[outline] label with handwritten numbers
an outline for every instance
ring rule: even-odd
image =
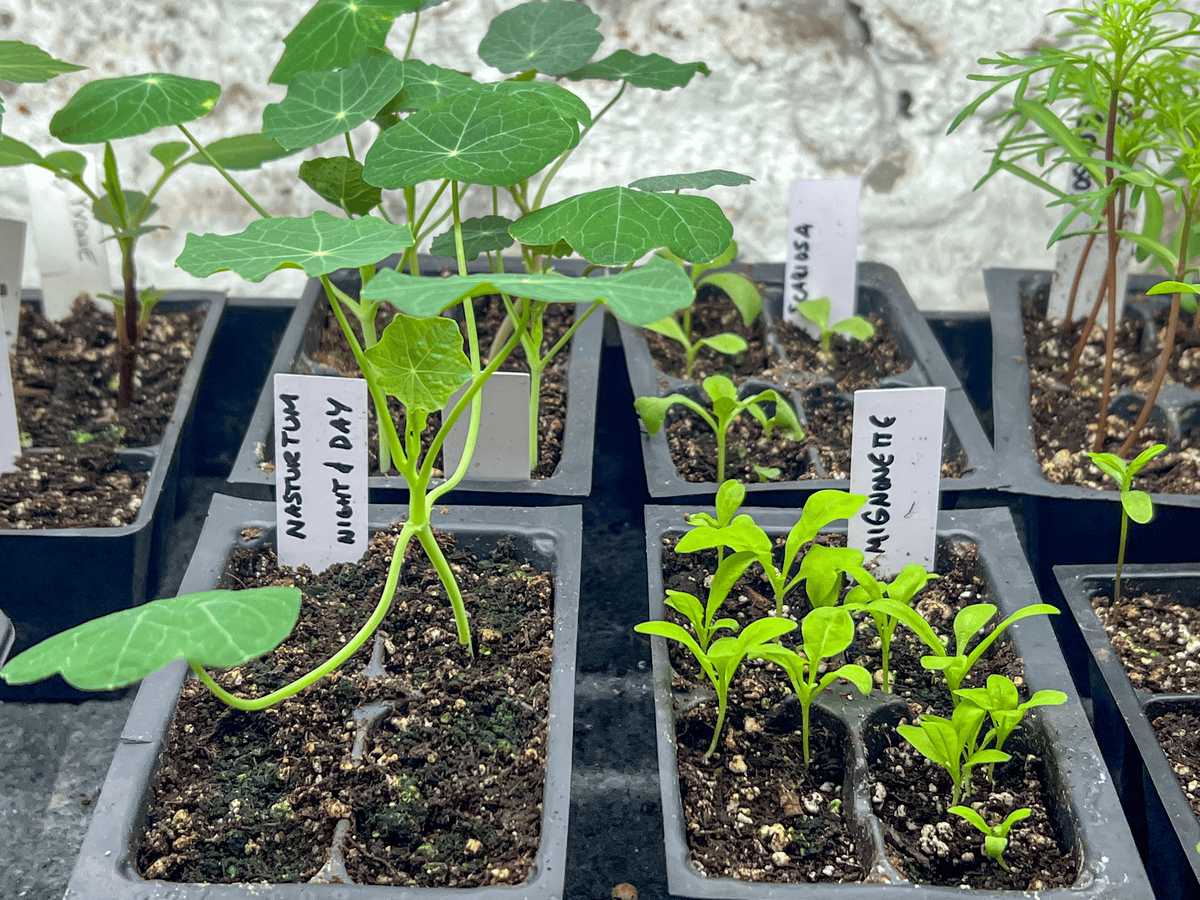
[[[1107,276],[1108,254],[1108,242],[1106,234],[1099,234],[1089,245],[1089,235],[1074,235],[1055,242],[1056,259],[1047,306],[1047,318],[1064,319],[1070,302],[1071,290],[1085,250],[1088,254],[1079,280],[1072,312],[1072,320],[1087,319]],[[1123,313],[1129,264],[1132,256],[1133,244],[1127,240],[1118,243],[1117,266],[1117,292],[1118,302],[1116,314],[1119,321]],[[1066,192],[1075,195],[1095,190],[1095,182],[1086,165],[1076,164],[1068,168]],[[1136,215],[1126,211],[1124,222],[1118,225],[1119,229],[1132,230],[1136,227]],[[1089,219],[1081,214],[1069,228],[1073,231],[1088,227]],[[1083,133],[1083,139],[1093,142],[1098,138],[1095,133]],[[1106,319],[1103,310],[1098,320],[1103,323]],[[1072,207],[1063,205],[1065,215]]]
[[[357,562],[367,548],[367,387],[363,379],[287,374],[276,374],[274,382],[275,461],[278,557],[281,564],[291,566],[307,565],[316,573],[336,562]]]
[[[830,324],[856,314],[856,270],[859,229],[859,202],[861,183],[859,179],[837,179],[805,180],[792,181],[790,190],[784,292],[784,319],[805,328],[816,338],[817,328],[799,315],[798,303],[827,296],[831,303]]]
[[[907,564],[917,563],[932,571],[935,559],[945,400],[945,387],[861,390],[854,394],[850,492],[867,496],[867,503],[848,523],[848,546],[864,551],[868,560],[877,559],[881,574],[891,578]]]

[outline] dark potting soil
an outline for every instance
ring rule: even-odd
[[[1195,737],[1200,731],[1200,716],[1192,713],[1166,713],[1152,721],[1156,735],[1195,816],[1200,817],[1200,748]]]
[[[853,404],[850,396],[855,390],[874,387],[883,379],[909,369],[900,348],[881,321],[875,318],[876,338],[862,343],[836,334],[829,354],[801,328],[784,321],[774,323],[774,332],[793,368],[812,376],[807,387],[800,388],[807,424],[805,437],[798,442],[789,440],[776,428],[769,438],[753,416],[742,414],[728,429],[725,477],[748,483],[849,477]],[[710,288],[699,291],[693,310],[693,332],[700,337],[731,331],[747,340],[748,351],[730,357],[704,347],[698,352],[693,377],[698,382],[711,374],[724,374],[737,383],[753,377],[783,383],[788,374],[767,351],[760,322],[745,327],[735,306],[724,293]],[[716,482],[716,438],[707,424],[680,405],[672,409],[664,429],[670,453],[682,480],[697,483]],[[650,331],[645,332],[655,366],[674,377],[684,377],[686,358],[681,344]],[[943,462],[943,477],[960,476],[965,460],[961,456]],[[809,451],[815,451],[825,470],[824,475],[808,463]]]
[[[1116,491],[1117,485],[1091,462],[1085,452],[1094,449],[1105,358],[1105,323],[1102,315],[1093,330],[1079,366],[1069,385],[1064,381],[1066,370],[1085,322],[1079,321],[1064,327],[1061,320],[1047,321],[1037,310],[1045,308],[1044,296],[1023,298],[1023,315],[1030,379],[1035,453],[1048,482]],[[1127,315],[1118,325],[1114,363],[1112,398],[1123,388],[1138,398],[1125,407],[1110,404],[1107,440],[1102,450],[1116,454],[1136,419],[1155,375],[1166,326],[1165,311],[1155,319],[1156,338],[1148,349],[1143,347],[1143,319]],[[1168,449],[1152,460],[1136,477],[1136,486],[1144,491],[1181,494],[1196,493],[1200,480],[1200,443],[1192,432],[1176,442],[1167,428],[1152,416],[1140,435],[1131,457],[1156,443],[1165,443]],[[1163,388],[1175,383],[1200,391],[1200,331],[1191,327],[1191,317],[1183,314]]]
[[[204,318],[203,311],[154,313],[141,341],[133,403],[129,410],[117,410],[115,381],[119,364],[112,316],[84,299],[77,301],[71,316],[61,322],[50,322],[28,305],[22,306],[20,330],[12,368],[19,426],[32,448],[52,448],[53,452],[24,452],[17,462],[21,471],[0,475],[0,527],[29,529],[126,525],[136,518],[148,475],[124,470],[114,450],[158,443],[173,411],[179,389]]]
[[[263,712],[242,713],[223,704],[193,679],[186,683],[155,780],[154,799],[137,862],[143,876],[183,882],[308,881],[324,866],[337,823],[348,823],[343,852],[348,875],[356,883],[432,886],[519,884],[526,878],[539,842],[553,630],[553,578],[517,558],[507,539],[490,556],[477,559],[445,536],[438,537],[461,583],[477,646],[474,660],[459,646],[446,593],[416,543],[410,545],[392,607],[378,632],[384,677],[368,678],[363,672],[372,654],[370,641],[337,673]],[[320,575],[277,567],[273,550],[237,551],[222,586],[296,584],[305,594],[299,623],[283,645],[260,659],[216,676],[222,686],[246,696],[260,696],[302,675],[337,651],[370,615],[381,593],[398,529],[379,534],[358,565],[336,565]],[[382,705],[377,718],[360,718],[354,711],[375,701]]]
[[[1153,693],[1200,693],[1200,667],[1195,659],[1200,646],[1200,608],[1179,602],[1178,596],[1166,593],[1123,595],[1119,604],[1114,604],[1111,593],[1094,595],[1090,601],[1125,669],[1127,675],[1135,688]]]
[[[567,375],[571,350],[569,342],[552,360],[541,376],[538,421],[538,463],[534,478],[547,478],[553,475],[561,459],[567,400]],[[328,310],[318,350],[311,355],[315,360],[347,376],[362,377],[333,311]],[[475,299],[475,312],[484,364],[493,337],[506,317],[505,307],[497,296]],[[545,353],[559,340],[574,321],[574,307],[564,304],[551,304],[544,313],[541,352]],[[368,408],[368,443],[370,464],[377,471],[378,426],[373,405]],[[529,372],[525,349],[518,345],[499,370],[507,372]],[[398,432],[402,437],[405,419],[404,408],[393,398],[389,398],[389,409]],[[441,423],[441,412],[434,412],[423,432],[423,446],[428,447]],[[391,307],[383,306],[377,315],[377,330],[380,334],[395,312]],[[361,330],[351,316],[351,325],[361,341]],[[440,459],[435,475],[443,474]]]
[[[843,797],[843,739],[828,728],[813,731],[813,766],[805,767],[793,699],[786,677],[773,665],[751,660],[743,664],[730,691],[729,709],[718,749],[707,763],[702,759],[715,725],[715,702],[707,681],[687,649],[669,641],[675,689],[683,707],[677,727],[680,784],[692,858],[707,874],[765,881],[862,881],[861,853],[847,832],[837,800]],[[1031,807],[1033,815],[1013,828],[1005,858],[1014,871],[1006,873],[982,852],[982,837],[958,816],[949,814],[950,780],[887,728],[882,735],[867,735],[868,746],[880,748],[871,768],[872,798],[893,863],[911,879],[929,883],[1026,889],[1072,885],[1078,876],[1079,860],[1057,831],[1054,803],[1041,775],[1041,761],[1027,757],[1020,728],[1010,740],[1013,761],[997,768],[998,781],[992,789],[977,771],[975,792],[963,802],[976,804],[989,822],[1001,808]],[[914,604],[943,640],[952,634],[953,617],[962,606],[988,601],[988,588],[974,545],[944,542],[939,548],[937,566],[940,576],[928,583]],[[902,627],[892,639],[891,691],[912,721],[925,711],[949,717],[953,703],[941,674],[921,668],[924,645]],[[675,535],[664,537],[664,589],[687,591],[702,598],[716,562],[713,552],[674,554]],[[731,593],[720,611],[744,624],[774,611],[773,593],[759,566],[754,564]],[[1006,674],[1027,697],[1022,662],[1006,637],[993,645],[964,681],[964,687],[983,686],[988,674]],[[882,685],[881,657],[874,624],[864,616],[844,660],[864,665]],[[791,595],[783,613],[799,619],[810,608],[802,589]],[[780,638],[783,644],[796,647],[799,630]],[[799,786],[792,792],[762,788],[763,784]],[[683,618],[668,608],[667,617],[685,626]],[[845,544],[840,536],[826,536],[829,544]],[[846,682],[832,689],[855,692]]]

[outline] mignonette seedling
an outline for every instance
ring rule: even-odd
[[[716,440],[716,478],[719,483],[725,481],[726,443],[730,426],[742,412],[749,412],[761,425],[768,439],[776,426],[784,436],[795,441],[803,438],[804,432],[790,404],[773,389],[764,390],[743,399],[738,399],[738,390],[730,379],[722,375],[710,375],[702,381],[702,388],[711,400],[711,410],[682,394],[673,393],[663,397],[637,397],[635,407],[650,435],[656,435],[664,425],[668,410],[676,404],[684,406],[700,418],[714,432]],[[768,412],[766,404],[773,406],[773,412]]]
[[[1129,519],[1141,525],[1148,523],[1154,515],[1153,503],[1149,494],[1132,488],[1133,478],[1155,457],[1166,449],[1165,444],[1157,444],[1147,448],[1128,464],[1116,454],[1088,452],[1089,456],[1098,468],[1117,482],[1120,492],[1121,520],[1113,599],[1118,604],[1121,596],[1121,580],[1125,556]]]
[[[1067,696],[1063,691],[1044,689],[1037,691],[1025,702],[1021,702],[1017,686],[1011,679],[1001,674],[989,674],[984,688],[958,689],[955,693],[956,700],[966,701],[986,711],[990,719],[995,748],[1002,751],[1008,738],[1022,722],[1027,710],[1042,706],[1060,705],[1066,702]]]
[[[888,611],[885,600],[903,605],[910,608],[917,593],[924,588],[928,581],[939,576],[927,572],[923,566],[914,563],[905,566],[890,583],[879,581],[869,572],[860,566],[847,570],[858,583],[847,595],[845,603],[847,608],[869,612],[875,623],[881,646],[882,691],[890,693],[890,653],[892,637],[900,620]]]
[[[952,805],[957,805],[962,797],[970,794],[972,789],[971,772],[976,765],[1007,762],[1009,754],[986,746],[990,734],[980,743],[979,736],[986,713],[982,709],[966,703],[956,706],[950,719],[926,713],[921,715],[917,725],[899,724],[896,731],[921,754],[944,769],[952,780]]]
[[[1030,816],[1032,811],[1028,808],[1015,809],[1001,822],[993,826],[989,825],[977,811],[967,806],[955,805],[947,811],[963,818],[980,832],[984,837],[984,850],[987,856],[997,863],[1006,871],[1011,871],[1010,867],[1002,856],[1009,843],[1008,835],[1014,825]]]

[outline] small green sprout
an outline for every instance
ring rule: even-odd
[[[984,837],[984,849],[988,857],[995,861],[1006,871],[1012,871],[1003,858],[1003,854],[1008,844],[1008,835],[1013,825],[1031,815],[1030,808],[1021,808],[1013,811],[1001,822],[994,826],[989,826],[979,813],[969,807],[957,805],[950,808],[948,812],[959,815],[978,830]]]
[[[707,604],[702,604],[693,594],[675,590],[667,590],[666,604],[686,617],[692,626],[702,650],[707,651],[715,632],[723,628],[736,633],[740,627],[737,621],[730,618],[714,619],[721,605],[736,582],[755,559],[754,554],[744,551],[732,555],[722,560],[710,583]]]
[[[890,644],[899,620],[886,609],[880,601],[887,599],[910,608],[914,597],[930,580],[939,577],[926,571],[924,567],[914,563],[905,566],[891,583],[882,583],[860,566],[847,570],[859,584],[848,593],[846,600],[847,609],[868,611],[875,622],[881,645],[882,691],[890,693]]]
[[[1142,452],[1128,464],[1115,454],[1088,452],[1089,456],[1098,468],[1115,480],[1120,487],[1121,521],[1113,600],[1119,604],[1121,593],[1121,579],[1124,563],[1129,518],[1141,525],[1148,523],[1154,515],[1153,503],[1149,494],[1132,488],[1133,477],[1166,448],[1165,444],[1155,444]]]
[[[700,404],[681,394],[674,393],[664,397],[637,397],[635,407],[652,437],[662,429],[669,407],[678,404],[684,406],[700,417],[715,432],[717,453],[717,482],[724,482],[727,433],[732,422],[744,411],[749,411],[759,422],[768,438],[777,425],[788,439],[798,441],[804,437],[804,432],[790,404],[774,390],[769,389],[739,400],[737,389],[729,377],[713,375],[703,379],[702,386],[711,400],[711,412]],[[773,404],[774,412],[769,414],[763,404]]]
[[[861,564],[862,554],[858,554],[856,564],[853,550],[849,554],[817,555],[828,564],[821,572],[814,564],[805,569],[803,561],[799,571],[792,575],[800,549],[816,537],[821,528],[852,515],[866,502],[866,496],[831,490],[816,491],[805,503],[800,519],[790,531],[785,543],[782,565],[776,567],[773,541],[748,513],[734,516],[745,496],[745,487],[733,480],[722,483],[716,495],[717,519],[705,513],[692,514],[686,521],[694,527],[676,544],[676,552],[693,552],[698,550],[724,547],[736,552],[749,551],[755,555],[772,587],[776,602],[776,615],[782,615],[785,596],[802,580],[813,578],[814,585],[809,592],[810,596],[827,597],[835,580],[840,590],[841,570],[833,571],[834,566]]]
[[[1038,690],[1028,701],[1021,703],[1017,687],[1013,681],[1004,675],[990,674],[984,688],[957,689],[954,693],[956,698],[971,703],[988,712],[991,722],[995,748],[1002,750],[1007,739],[1021,723],[1026,712],[1033,707],[1059,705],[1066,702],[1067,696],[1064,692],[1056,690]]]
[[[802,317],[817,326],[820,333],[819,338],[821,350],[826,353],[832,353],[832,339],[834,334],[840,334],[857,341],[866,341],[875,336],[875,326],[863,316],[853,315],[830,325],[829,320],[831,305],[829,298],[821,297],[797,303],[797,310]]]
[[[682,643],[695,657],[716,691],[718,700],[718,716],[711,742],[704,755],[706,760],[715,752],[727,710],[728,692],[734,676],[742,661],[749,655],[755,655],[760,648],[798,627],[794,621],[771,617],[757,620],[749,624],[735,637],[722,637],[713,642],[706,652],[684,628],[673,623],[662,621],[647,621],[634,626],[639,633],[665,637]]]
[[[758,477],[760,483],[766,483],[780,476],[782,470],[777,467],[766,466],[755,464],[751,467]]]
[[[806,765],[811,762],[810,745],[810,713],[813,700],[838,678],[846,678],[864,695],[868,695],[872,687],[871,675],[864,667],[854,664],[847,664],[835,669],[830,668],[817,680],[821,660],[831,658],[845,651],[853,639],[854,627],[850,613],[842,607],[824,607],[811,610],[800,623],[803,643],[801,653],[777,644],[761,644],[751,652],[759,658],[778,664],[784,669],[801,704],[803,752]]]
[[[945,770],[952,780],[952,805],[957,805],[962,797],[971,793],[971,772],[975,765],[1009,761],[1009,753],[985,746],[992,734],[986,735],[981,744],[979,735],[985,716],[984,710],[966,703],[957,705],[950,719],[930,714],[922,714],[917,725],[899,724],[896,731],[921,754]]]

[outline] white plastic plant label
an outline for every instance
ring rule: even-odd
[[[274,384],[277,545],[280,564],[291,566],[307,565],[316,573],[336,562],[357,562],[367,548],[367,387],[364,379],[306,375],[276,374]]]
[[[0,308],[3,312],[3,325],[9,346],[14,346],[19,326],[19,313],[26,232],[26,224],[21,221],[0,218]]]
[[[0,472],[15,472],[18,468],[15,461],[21,454],[20,434],[15,406],[15,402],[8,351],[8,343],[4,334],[0,331],[0,359],[4,360],[0,368]]]
[[[856,271],[859,230],[859,203],[861,184],[859,179],[794,180],[790,188],[787,240],[785,258],[784,319],[805,328],[815,338],[819,333],[817,327],[801,316],[799,303],[827,296],[831,304],[829,323],[835,323],[856,313]]]
[[[467,477],[494,480],[529,480],[529,425],[531,380],[528,373],[512,372],[495,372],[483,386],[481,415],[475,451],[468,465]],[[447,476],[455,471],[464,453],[469,424],[469,412],[464,412],[447,436],[443,446],[443,459]],[[459,390],[450,400],[443,415],[451,409],[462,394]]]
[[[865,506],[848,522],[848,546],[864,551],[868,561],[877,560],[881,575],[892,577],[909,563],[917,563],[932,571],[935,559],[945,401],[945,387],[863,390],[855,391],[851,459],[850,492],[868,496]]]
[[[1106,235],[1100,234],[1089,242],[1089,235],[1076,235],[1056,241],[1056,260],[1047,306],[1047,318],[1062,319],[1066,317],[1073,285],[1078,273],[1079,277],[1074,304],[1071,308],[1072,320],[1087,319],[1106,280],[1108,259],[1108,241]],[[1123,316],[1128,271],[1134,245],[1128,241],[1120,241],[1118,245],[1117,264],[1117,320]],[[1095,184],[1091,174],[1083,164],[1069,167],[1066,189],[1069,194],[1080,194],[1094,190]],[[1130,231],[1136,227],[1136,215],[1127,211],[1119,228]],[[1079,227],[1086,227],[1088,221],[1082,216],[1076,220]],[[1081,275],[1078,268],[1086,250],[1087,256]],[[1102,323],[1106,321],[1104,310],[1097,319]]]
[[[44,315],[51,320],[60,321],[68,316],[75,299],[85,292],[95,299],[97,294],[114,292],[101,226],[92,215],[91,201],[74,186],[58,179],[53,173],[35,166],[26,166],[25,171],[29,187],[32,227],[41,272]],[[89,165],[88,172],[94,172],[94,165]]]

